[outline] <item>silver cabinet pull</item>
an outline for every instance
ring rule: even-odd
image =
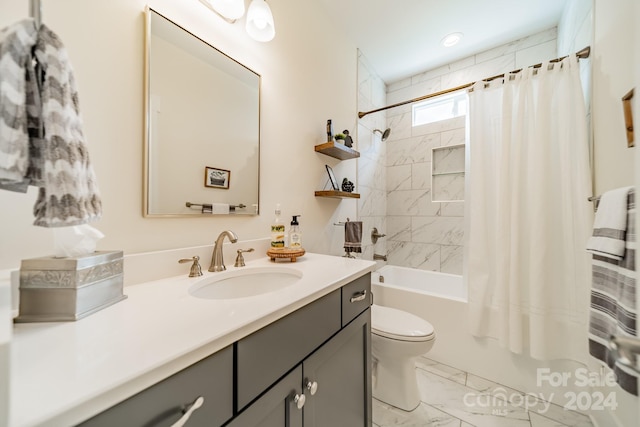
[[[364,290],[355,294],[350,298],[350,302],[353,303],[361,301],[365,299],[367,294],[367,290]]]
[[[199,409],[204,403],[204,398],[200,395],[186,411],[182,417],[175,423],[170,427],[183,427],[187,422],[195,410]]]
[[[309,391],[311,395],[315,395],[315,394],[317,391],[318,387],[318,383],[315,381],[311,382],[313,381],[308,380],[307,383],[306,387]]]
[[[294,404],[295,402],[297,407],[300,411],[302,409],[305,403],[306,399],[305,395],[303,394],[295,394],[293,398]]]

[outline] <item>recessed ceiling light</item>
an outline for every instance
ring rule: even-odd
[[[451,47],[455,45],[462,39],[463,35],[463,34],[459,32],[455,32],[447,35],[441,40],[441,44],[445,47]]]

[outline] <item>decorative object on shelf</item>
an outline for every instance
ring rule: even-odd
[[[277,259],[288,259],[292,262],[296,262],[297,258],[302,256],[307,252],[301,248],[291,249],[293,248],[269,248],[267,251],[267,256],[269,256],[274,263]]]
[[[205,167],[205,187],[209,187],[225,189],[229,189],[230,177],[230,171],[211,167]]]
[[[329,165],[325,165],[329,178],[329,180],[331,183],[333,190],[339,191],[339,189],[337,181],[332,169]]]
[[[345,136],[345,140],[344,142],[345,146],[351,148],[353,145],[353,141],[350,135],[349,136],[349,131],[345,129],[343,132],[343,133]]]
[[[345,192],[351,193],[354,189],[354,184],[346,178],[344,178],[342,182],[342,190]]]
[[[327,138],[327,142],[332,142],[333,140],[333,130],[331,118],[327,120],[326,128]]]
[[[344,134],[340,133],[339,133],[335,135],[334,138],[336,141],[337,142],[343,144],[345,143],[345,139],[346,137]]]

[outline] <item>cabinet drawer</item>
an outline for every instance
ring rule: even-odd
[[[369,272],[363,276],[342,287],[342,327],[346,325],[371,305],[371,274]]]
[[[200,396],[204,397],[204,403],[200,408],[194,411],[188,423],[189,426],[220,426],[233,416],[233,347],[230,346],[192,365],[79,425],[83,427],[144,426],[170,426],[181,418],[183,407],[191,405]]]
[[[237,408],[239,411],[334,334],[340,330],[341,291],[337,290],[242,339],[237,344]]]

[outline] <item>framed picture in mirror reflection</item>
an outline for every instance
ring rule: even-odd
[[[230,179],[230,171],[228,170],[211,167],[206,166],[205,169],[205,187],[217,188],[222,189],[229,189]]]

